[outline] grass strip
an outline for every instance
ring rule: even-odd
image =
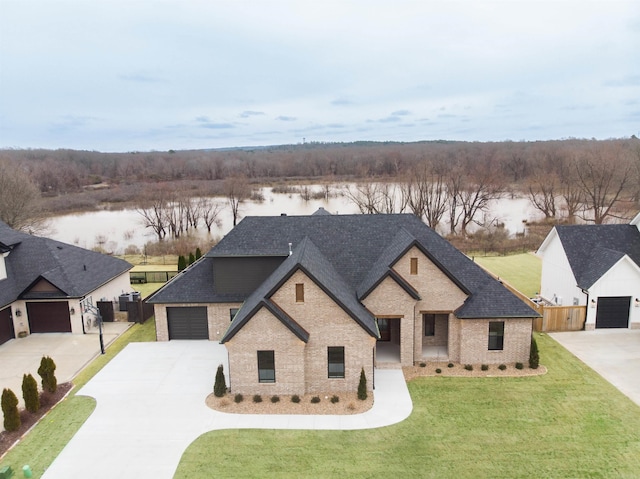
[[[518,254],[505,256],[475,256],[473,260],[489,271],[503,279],[511,285],[527,296],[532,297],[540,291],[542,263],[540,259],[531,253]]]

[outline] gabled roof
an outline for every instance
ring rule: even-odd
[[[555,226],[556,232],[562,244],[571,268],[577,282],[578,287],[587,290],[626,254],[636,265],[640,266],[640,231],[633,225],[617,224],[619,225],[587,225]]]
[[[222,339],[223,343],[232,338],[253,315],[263,306],[275,305],[270,298],[280,287],[287,280],[299,269],[337,303],[342,309],[371,335],[377,338],[378,332],[375,319],[371,314],[357,299],[350,288],[336,271],[332,264],[321,252],[309,238],[303,238],[299,245],[295,248],[291,254],[248,298],[236,315],[232,323]],[[306,341],[308,337],[308,333],[282,310],[277,314],[271,309],[272,313],[300,338]]]
[[[60,290],[59,297],[82,297],[132,268],[130,264],[122,260],[50,239],[34,236],[16,231],[0,221],[0,242],[9,247],[8,255],[4,258],[7,271],[7,278],[0,281],[0,307],[13,302],[21,297],[40,279],[44,279]],[[42,297],[53,297],[50,292]]]

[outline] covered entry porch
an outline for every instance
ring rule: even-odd
[[[448,343],[449,335],[449,313],[429,312],[422,312],[419,319],[421,325],[416,329],[419,335],[420,353],[419,361],[449,361]]]

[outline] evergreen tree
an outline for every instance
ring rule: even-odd
[[[182,255],[181,254],[178,258],[178,271],[182,271],[185,269],[186,269],[187,264],[186,263],[186,258]]]
[[[189,255],[189,265],[193,264],[194,263],[196,258],[192,252],[190,252]]]
[[[224,376],[222,363],[220,364],[217,369],[214,386],[214,395],[217,397],[223,397],[226,392],[226,384]]]
[[[43,391],[47,391],[51,393],[55,393],[57,389],[57,380],[55,376],[55,371],[56,367],[55,363],[52,358],[47,356],[43,356],[41,360],[40,366],[38,370],[38,373],[41,378],[41,382]]]
[[[1,399],[1,406],[4,418],[4,429],[9,432],[19,429],[21,425],[20,415],[17,407],[18,403],[18,399],[12,390],[4,388]]]
[[[537,345],[537,343],[534,337],[532,335],[531,341],[529,361],[529,367],[532,369],[537,369],[539,366],[539,353]]]
[[[367,391],[367,382],[365,374],[364,369],[362,368],[358,387],[357,396],[359,400],[366,400],[368,396]]]
[[[26,409],[30,412],[34,413],[38,411],[40,407],[40,401],[37,383],[33,376],[30,374],[24,374],[23,377],[22,387],[23,397],[25,404]]]
[[[197,260],[202,257],[202,253],[200,248],[198,246],[196,249],[195,255],[195,259]]]

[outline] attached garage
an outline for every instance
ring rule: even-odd
[[[599,297],[597,301],[596,328],[629,328],[629,320],[631,297]]]
[[[15,337],[15,334],[11,315],[11,311],[10,307],[0,311],[0,345]]]
[[[190,339],[204,339],[208,341],[209,337],[207,311],[207,307],[167,307],[167,319],[169,340]]]
[[[30,332],[35,333],[64,332],[72,332],[68,301],[61,302],[28,302],[26,303]]]

